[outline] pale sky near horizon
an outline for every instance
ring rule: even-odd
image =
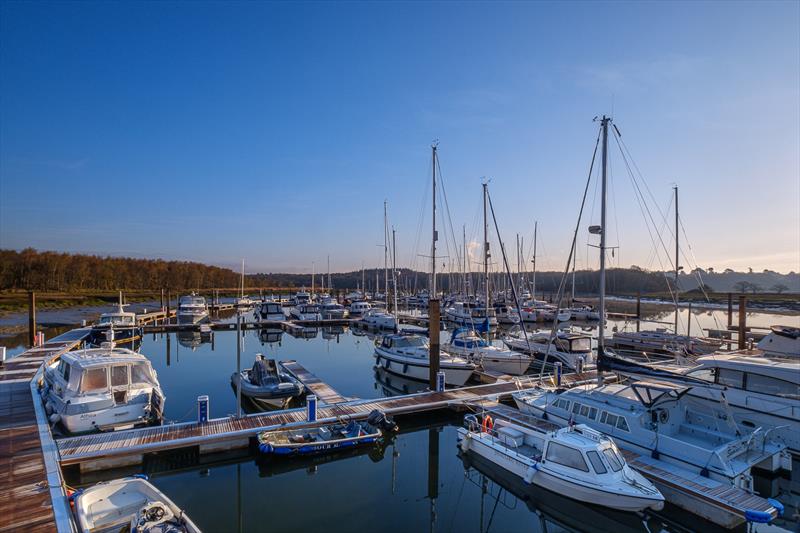
[[[800,2],[343,3],[4,2],[0,3],[0,248],[21,248],[191,260],[234,267],[245,257],[248,271],[323,271],[328,254],[335,272],[383,264],[383,201],[388,200],[390,223],[397,228],[399,265],[423,268],[430,243],[430,207],[420,216],[430,177],[430,143],[436,138],[455,238],[460,242],[464,224],[474,259],[479,254],[482,177],[487,177],[506,247],[512,255],[516,232],[522,235],[529,254],[535,219],[539,224],[538,268],[563,269],[597,132],[596,115],[611,114],[655,201],[647,198],[657,227],[669,227],[672,185],[679,185],[685,267],[800,271]],[[655,247],[615,140],[610,140],[609,245],[616,246],[611,265],[665,268],[672,238],[667,231]],[[592,184],[578,242],[578,268],[597,266],[597,254],[584,228],[599,221],[599,194]],[[455,257],[442,240],[439,254]]]

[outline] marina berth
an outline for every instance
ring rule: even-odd
[[[123,531],[142,533],[200,533],[200,529],[191,520],[172,500],[147,480],[146,476],[135,476],[99,483],[89,488],[77,491],[72,497],[77,524],[81,533],[115,533]]]
[[[563,425],[579,423],[588,425],[611,436],[621,448],[657,458],[664,462],[749,491],[754,490],[751,469],[758,468],[771,472],[791,468],[791,460],[785,446],[774,441],[765,430],[742,434],[725,421],[724,406],[712,406],[698,402],[687,394],[691,388],[667,382],[649,380],[636,382],[629,385],[615,384],[551,391],[527,391],[513,396],[520,411]]]
[[[109,345],[100,348],[74,351],[63,354],[60,359],[47,367],[44,373],[44,384],[41,390],[46,412],[51,423],[60,425],[73,434],[95,431],[104,431],[131,428],[135,426],[161,422],[165,398],[150,362],[144,355],[122,348],[114,348]]]
[[[464,428],[458,428],[460,450],[479,455],[521,478],[525,482],[582,502],[618,510],[635,512],[647,509],[660,510],[664,505],[664,498],[655,486],[643,476],[630,468],[612,440],[601,433],[581,424],[562,428],[545,423],[534,426],[522,426],[501,418],[495,420],[489,415],[484,416],[482,423],[473,415],[466,415]]]

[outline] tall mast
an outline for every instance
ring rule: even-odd
[[[332,293],[332,287],[330,269],[330,257],[328,254],[327,259],[327,263],[328,283],[328,291]]]
[[[575,239],[573,247],[573,256],[572,277],[571,306],[574,305],[575,295],[575,278],[576,262],[577,242]]]
[[[676,184],[674,188],[675,204],[675,280],[675,292],[674,296],[675,300],[675,334],[678,334],[679,314],[679,289],[678,285],[679,281],[679,218],[678,195],[678,188]]]
[[[395,315],[395,320],[396,328],[398,323],[397,316],[398,312],[397,295],[397,284],[396,249],[396,233],[394,227],[392,229],[392,271],[393,293],[393,308]]]
[[[242,261],[241,280],[241,295],[240,295],[243,299],[244,295],[244,271],[245,263],[243,258]]]
[[[483,183],[483,203],[484,225],[484,293],[485,299],[486,327],[486,333],[487,343],[489,340],[489,311],[491,303],[490,301],[489,280],[489,272],[488,268],[490,255],[489,252],[488,229],[487,204],[487,183]]]
[[[364,263],[362,260],[362,277],[361,290],[364,296],[366,295],[366,289],[365,270]]]
[[[432,236],[431,259],[431,298],[436,298],[437,291],[436,286],[436,243],[438,239],[436,228],[436,173],[437,151],[437,145],[434,141],[432,145],[432,199],[433,203],[432,212]]]
[[[535,221],[534,232],[534,238],[533,255],[532,264],[533,268],[532,281],[532,285],[531,289],[532,299],[535,300],[536,278],[536,265],[537,243],[538,225],[538,221]]]
[[[389,290],[389,282],[388,259],[388,230],[387,207],[387,202],[385,199],[384,204],[384,260],[385,280],[385,284],[384,297],[386,302],[387,308],[389,304],[388,298]]]
[[[316,262],[312,261],[312,270],[311,291],[311,297],[313,300],[315,289],[315,263]]]
[[[605,341],[605,301],[606,279],[606,267],[605,263],[606,259],[606,211],[607,189],[607,152],[608,124],[611,119],[604,115],[601,120],[602,132],[602,176],[601,199],[600,254],[599,308],[600,320],[598,342],[598,361],[604,353]],[[603,382],[602,373],[598,368],[597,380],[599,385]]]
[[[467,259],[466,258],[467,251],[466,240],[466,234],[465,225],[462,226],[463,238],[463,246],[462,269],[462,294],[467,297],[467,289],[466,274],[467,270],[466,263]]]

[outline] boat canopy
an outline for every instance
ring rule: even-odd
[[[682,386],[668,382],[651,380],[649,381],[638,381],[631,384],[631,389],[639,400],[646,408],[650,409],[658,405],[671,401],[676,401],[688,392],[692,387]]]

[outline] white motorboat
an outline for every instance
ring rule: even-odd
[[[102,313],[97,322],[92,327],[92,335],[89,343],[99,347],[103,342],[113,342],[118,345],[120,344],[135,343],[142,338],[142,328],[138,325],[135,313],[125,311],[120,296],[120,302],[116,311]]]
[[[342,319],[348,317],[348,310],[342,305],[332,298],[323,298],[319,306],[323,319]]]
[[[474,302],[455,302],[452,306],[447,308],[445,312],[446,319],[459,325],[474,327],[487,323],[487,310],[485,306]],[[493,307],[488,310],[488,323],[490,327],[496,327],[498,322]]]
[[[800,328],[796,327],[778,325],[770,328],[771,332],[757,343],[756,347],[764,352],[764,354],[770,356],[800,358]]]
[[[447,352],[464,358],[475,364],[480,365],[484,370],[509,375],[523,375],[530,365],[533,359],[532,357],[518,352],[501,348],[490,343],[479,336],[474,330],[465,327],[454,330],[448,343],[442,346]]]
[[[319,306],[314,304],[301,304],[291,308],[290,314],[293,319],[304,321],[321,321],[322,317]]]
[[[495,303],[494,306],[495,314],[498,324],[510,325],[519,324],[520,320],[518,312],[513,306],[503,303]]]
[[[762,430],[742,434],[727,422],[724,405],[710,406],[685,395],[691,388],[667,382],[650,380],[636,382],[629,385],[611,384],[554,391],[536,390],[517,393],[513,396],[520,410],[561,425],[585,424],[611,436],[620,447],[702,475],[750,491],[754,489],[751,468],[756,467],[772,472],[781,469],[791,469],[791,460],[785,445],[775,442],[767,432]]]
[[[774,358],[763,356],[760,350],[714,354],[697,358],[691,366],[660,363],[648,364],[630,360],[617,356],[606,356],[602,358],[603,368],[634,379],[656,379],[691,386],[687,395],[714,407],[726,406],[740,432],[747,433],[760,429],[769,433],[772,439],[787,446],[791,454],[800,455],[800,359]]]
[[[311,294],[304,289],[300,290],[290,299],[290,303],[294,306],[297,306],[305,304],[310,303],[311,299]]]
[[[380,329],[397,329],[397,322],[396,317],[392,314],[377,310],[373,308],[368,311],[362,316],[361,323],[368,327]]]
[[[191,295],[183,296],[179,299],[179,304],[176,313],[178,324],[195,324],[208,321],[209,315],[205,298],[192,293]]]
[[[200,533],[200,529],[190,519],[177,505],[143,476],[136,476],[99,483],[89,488],[78,492],[74,496],[74,510],[81,533],[116,533],[122,531],[141,533]]]
[[[520,332],[503,338],[505,344],[511,349],[521,353],[530,355],[538,361],[550,364],[561,362],[564,368],[572,370],[586,369],[593,364],[595,358],[591,346],[591,337],[584,334],[559,331],[551,341],[551,334],[544,332],[528,334],[527,338]]]
[[[150,362],[146,357],[130,350],[105,345],[101,348],[67,352],[45,369],[42,393],[46,411],[52,423],[60,423],[71,433],[80,433],[99,430],[127,429],[139,425],[160,422],[165,398]]]
[[[239,309],[244,309],[244,310],[253,308],[256,302],[248,296],[241,296],[236,299],[234,306]]]
[[[522,425],[500,418],[494,421],[488,415],[480,425],[475,415],[466,415],[464,428],[457,428],[462,452],[477,454],[520,477],[526,482],[579,501],[618,510],[635,512],[647,509],[659,510],[663,508],[664,498],[651,482],[630,468],[612,440],[601,433],[581,424],[560,429],[552,424],[534,425]]]
[[[359,317],[363,316],[369,312],[372,308],[371,304],[365,301],[357,301],[350,304],[349,309],[349,315],[352,317]]]
[[[706,355],[722,349],[723,342],[715,339],[701,338],[675,334],[660,328],[654,331],[628,331],[614,332],[608,345],[623,350],[630,350],[640,352],[647,352],[671,354],[684,351],[689,354],[698,355]]]
[[[600,312],[589,306],[575,306],[577,307],[572,307],[566,310],[570,313],[570,320],[581,321],[595,321],[600,320]]]
[[[286,319],[286,316],[280,303],[270,300],[266,300],[259,303],[254,312],[256,318],[265,321],[282,321]]]
[[[265,359],[262,354],[256,354],[256,358],[251,368],[244,370],[239,373],[234,372],[231,377],[232,386],[236,391],[240,386],[242,395],[260,407],[283,408],[294,398],[300,396],[305,392],[305,388],[301,382],[282,368],[279,368],[274,359]]]
[[[429,351],[429,343],[427,338],[417,334],[385,334],[376,345],[375,351],[376,365],[388,371],[401,376],[424,381],[429,379],[430,366]],[[462,386],[468,381],[475,369],[475,365],[462,358],[440,351],[440,370],[445,371],[445,381],[447,385]]]

